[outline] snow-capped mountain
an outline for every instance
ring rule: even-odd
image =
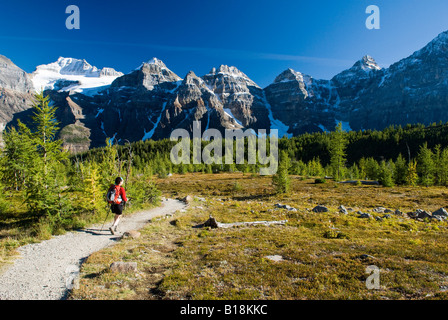
[[[377,71],[381,71],[381,68],[372,57],[367,55],[355,63],[352,67],[342,72],[335,76],[332,80],[342,85],[349,85],[354,81],[356,82],[374,77]]]
[[[142,68],[144,64],[155,65],[159,67],[161,69],[168,69],[166,65],[163,62],[163,61],[155,57],[153,57],[153,58],[145,62],[142,62],[139,67],[138,67],[134,70],[138,70]]]
[[[85,60],[70,58],[59,57],[57,61],[52,63],[38,66],[36,69],[30,76],[36,91],[47,90],[57,90],[79,92],[89,92],[89,89],[103,87],[109,85],[117,78],[124,74],[116,71],[112,68],[105,68],[99,69],[96,67],[91,65]]]
[[[14,123],[15,119],[26,121],[30,92],[44,88],[58,109],[58,118],[62,124],[61,136],[68,137],[78,135],[76,139],[68,139],[66,145],[74,151],[104,145],[106,137],[113,137],[117,142],[168,138],[174,129],[183,128],[192,131],[194,121],[201,121],[202,132],[208,128],[225,129],[252,129],[256,132],[260,129],[279,129],[279,136],[291,136],[307,132],[332,131],[338,122],[342,122],[344,130],[381,129],[393,124],[428,123],[448,120],[448,31],[442,33],[426,46],[387,68],[381,68],[371,56],[366,55],[345,70],[328,80],[317,79],[290,68],[280,73],[268,87],[261,88],[243,72],[233,66],[220,65],[201,77],[191,71],[183,78],[174,73],[160,59],[154,58],[142,63],[130,73],[122,74],[111,68],[97,69],[84,60],[60,57],[56,62],[39,66],[30,76],[12,63],[9,59],[0,56],[0,123]],[[76,145],[72,141],[84,141]]]

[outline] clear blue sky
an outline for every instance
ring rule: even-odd
[[[350,67],[365,54],[372,55],[382,67],[387,67],[424,46],[441,32],[448,30],[448,0],[289,0],[266,1],[262,0],[221,0],[109,1],[49,0],[5,1],[0,5],[0,53],[6,56],[27,72],[32,72],[37,65],[53,62],[60,56],[86,59],[90,63],[100,68],[105,66],[127,73],[139,66],[141,62],[156,56],[165,62],[169,68],[183,78],[191,69],[198,75],[207,74],[211,68],[224,64],[236,66],[262,87],[268,86],[284,69],[291,68],[319,79],[329,79],[339,72]],[[375,4],[381,9],[381,30],[368,30],[365,26],[367,5]],[[69,30],[65,28],[66,7],[72,4],[79,6],[81,22],[80,30]]]

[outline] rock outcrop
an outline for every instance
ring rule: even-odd
[[[9,59],[4,56],[0,55],[0,132],[4,130],[6,126],[13,118],[15,114],[18,114],[30,108],[32,104],[32,100],[33,84],[28,74],[17,66]],[[0,133],[0,147],[3,144]]]

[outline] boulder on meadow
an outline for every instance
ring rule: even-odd
[[[421,219],[425,219],[426,218],[431,219],[432,217],[431,213],[430,213],[427,211],[421,209],[417,209],[415,212],[417,218]]]
[[[437,210],[432,213],[432,216],[437,216],[448,217],[448,212],[443,208],[441,208]]]
[[[328,212],[329,210],[328,208],[322,205],[319,205],[315,207],[311,210],[314,212]]]
[[[131,231],[127,231],[123,233],[123,238],[129,238],[136,239],[141,237],[141,233],[139,231],[133,230],[129,230]]]
[[[137,262],[124,262],[118,261],[120,262],[113,262],[110,266],[110,271],[116,273],[127,273],[136,272],[137,270]]]
[[[180,200],[184,202],[187,204],[191,203],[193,201],[193,197],[189,195],[186,196]]]
[[[341,205],[338,207],[339,213],[348,214],[348,212],[346,208],[342,205]]]

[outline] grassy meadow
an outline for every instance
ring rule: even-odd
[[[180,198],[190,194],[195,199],[184,212],[178,212],[172,217],[155,219],[141,230],[142,236],[136,239],[127,238],[110,247],[91,255],[82,266],[79,287],[71,293],[70,299],[276,299],[448,299],[448,273],[447,222],[416,220],[392,214],[386,219],[383,213],[372,212],[375,207],[384,207],[394,211],[398,209],[404,213],[421,209],[432,212],[445,206],[448,193],[446,187],[390,187],[340,184],[332,181],[316,184],[314,179],[292,175],[291,192],[280,195],[275,193],[271,177],[239,173],[222,173],[216,174],[186,173],[155,180],[164,197]],[[288,220],[287,225],[247,226],[214,229],[200,226],[211,215],[223,223],[259,221]],[[110,264],[116,261],[138,262],[138,272],[129,274],[113,273],[109,270]],[[380,269],[379,289],[367,289],[366,281],[369,276],[365,269],[372,264]],[[316,213],[311,210],[318,204],[329,207],[329,212]],[[358,210],[371,214],[373,219],[358,218]],[[298,211],[278,208],[275,204],[287,204]],[[350,210],[348,214],[339,213],[340,204]],[[269,256],[276,256],[280,259],[274,262]]]

